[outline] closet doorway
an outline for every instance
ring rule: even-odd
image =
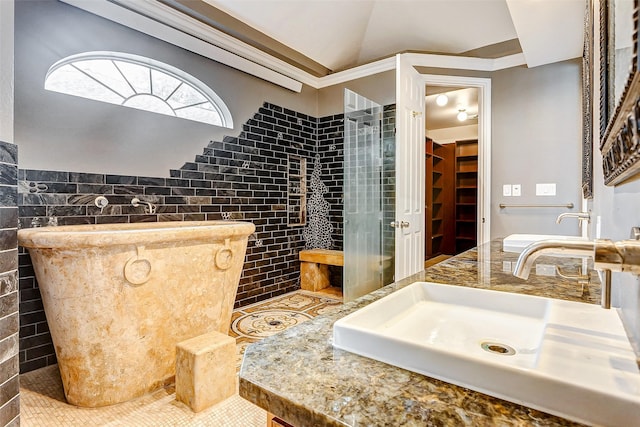
[[[478,245],[478,214],[480,210],[478,203],[478,153],[479,125],[478,88],[470,87],[427,86],[425,122],[426,135],[425,148],[425,261],[432,262],[467,250]]]

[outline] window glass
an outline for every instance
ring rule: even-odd
[[[57,92],[172,116],[229,128],[233,127],[231,115],[225,104],[213,90],[192,76],[172,66],[147,58],[128,54],[112,52],[89,52],[72,56],[59,61],[50,68],[45,79],[45,89]]]

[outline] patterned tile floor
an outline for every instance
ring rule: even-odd
[[[124,426],[128,427],[147,426],[189,426],[262,427],[266,426],[266,412],[238,396],[237,394],[213,407],[196,414],[183,404],[176,401],[174,387],[170,386],[128,402],[101,408],[79,408],[66,403],[58,370],[56,365],[20,375],[21,409],[21,426],[49,427],[60,426],[68,427],[79,426]],[[233,312],[229,335],[236,338],[238,353],[238,368],[246,346],[251,343],[307,320],[340,307],[341,301],[331,294],[296,291],[291,293],[236,310]]]

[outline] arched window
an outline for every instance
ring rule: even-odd
[[[206,85],[194,77],[172,66],[145,57],[117,52],[88,52],[64,58],[50,67],[45,80],[45,89],[57,92],[192,120],[228,128],[233,128],[232,118],[229,110],[217,94]]]

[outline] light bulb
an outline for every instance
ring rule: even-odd
[[[436,100],[436,104],[439,106],[444,106],[446,105],[448,101],[448,97],[444,94],[441,94],[437,96]]]
[[[457,113],[457,118],[459,121],[463,121],[467,120],[468,116],[468,115],[465,110],[460,110],[458,114]]]

